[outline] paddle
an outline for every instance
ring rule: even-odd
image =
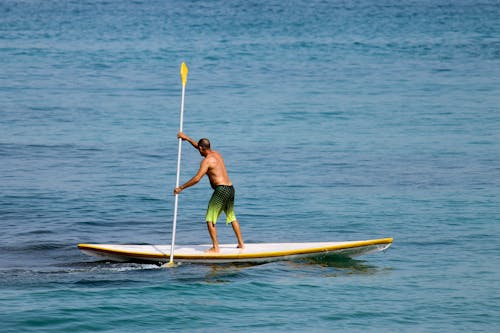
[[[187,83],[188,68],[184,62],[181,65],[180,73],[182,81],[181,109],[180,116],[180,121],[179,132],[182,132],[183,128],[183,122],[184,104],[186,81]],[[178,206],[178,194],[175,194],[174,212],[173,223],[172,239],[170,255],[170,259],[169,263],[165,264],[164,267],[174,267],[174,251],[176,231],[177,216]],[[176,188],[179,187],[180,177],[181,153],[182,144],[182,140],[180,137],[178,140],[178,154],[177,165],[176,184]]]

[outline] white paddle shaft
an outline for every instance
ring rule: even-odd
[[[174,207],[173,227],[172,234],[172,238],[170,256],[170,263],[173,263],[174,253],[175,242],[176,230],[177,219],[178,205],[178,194],[175,194]],[[179,187],[180,179],[181,154],[182,148],[182,140],[180,137],[178,140],[178,154],[177,165],[176,184],[176,188]],[[180,121],[179,132],[183,132],[183,123],[184,105],[185,89],[185,85],[183,82],[182,89],[181,104]]]

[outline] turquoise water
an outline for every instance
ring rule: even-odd
[[[448,332],[493,331],[500,323],[500,80],[500,3],[496,1],[200,1],[69,1],[3,0],[0,5],[0,332],[190,332],[389,331]],[[351,240],[394,237],[394,245],[386,252],[350,260],[279,262],[260,265],[184,265],[168,270],[153,265],[108,263],[82,255],[76,243],[170,243],[171,235],[181,88],[178,68],[183,60],[189,65],[184,128],[193,138],[207,137],[224,156],[237,192],[236,210],[246,242],[295,242]],[[210,190],[207,180],[181,194],[177,235],[178,244],[208,243],[203,217]],[[196,172],[200,159],[198,152],[184,144],[181,180],[186,181]],[[235,242],[231,228],[219,223],[219,238],[223,243]]]

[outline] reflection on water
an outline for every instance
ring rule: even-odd
[[[206,264],[178,263],[173,267],[164,269],[161,265],[138,263],[121,263],[102,261],[79,263],[73,263],[72,267],[68,267],[68,273],[81,273],[85,272],[94,275],[93,280],[105,277],[110,274],[125,274],[124,279],[130,279],[132,274],[135,280],[153,283],[155,281],[186,285],[193,284],[214,284],[243,283],[272,283],[276,281],[290,278],[290,283],[295,283],[297,277],[303,278],[314,277],[324,278],[339,277],[345,277],[351,275],[372,275],[386,272],[392,268],[375,266],[362,260],[357,260],[339,256],[328,255],[320,257],[297,260],[279,261],[264,263],[238,263]]]
[[[291,261],[280,261],[256,264],[248,263],[214,264],[184,264],[181,270],[174,272],[176,281],[181,282],[198,282],[212,284],[220,284],[229,283],[237,281],[256,282],[265,282],[284,278],[291,275],[295,277],[299,275],[302,277],[334,277],[352,275],[372,275],[387,272],[390,268],[371,265],[364,261],[351,259],[343,257],[327,256],[323,257],[306,259]]]
[[[296,269],[303,272],[312,272],[315,274],[319,274],[325,277],[333,277],[351,275],[372,275],[387,271],[388,267],[380,267],[373,265],[367,264],[366,261],[336,256],[326,256],[322,257],[312,258],[301,260],[303,261],[290,262],[290,265]]]
[[[203,283],[216,284],[233,282],[237,280],[248,279],[249,272],[245,270],[262,264],[240,263],[207,264],[201,264],[183,263],[179,270],[175,271],[175,268],[172,272],[177,282],[199,282]]]

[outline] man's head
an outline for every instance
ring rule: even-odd
[[[206,152],[210,150],[210,142],[207,138],[203,138],[198,141],[198,149],[200,153],[202,156],[206,156]]]

